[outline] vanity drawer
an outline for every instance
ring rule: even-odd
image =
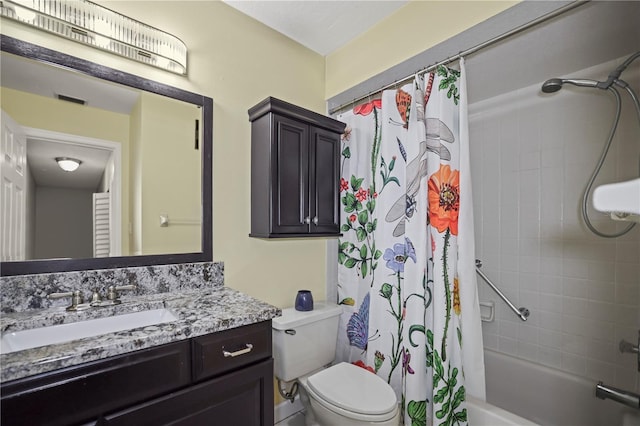
[[[3,384],[0,415],[2,425],[68,425],[92,420],[102,413],[124,408],[132,403],[143,401],[183,387],[190,383],[190,350],[188,341],[182,341],[89,363],[21,379]]]
[[[271,357],[272,353],[271,320],[215,333],[192,339],[192,364],[193,380],[197,381],[225,373]]]

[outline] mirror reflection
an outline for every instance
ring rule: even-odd
[[[2,166],[2,226],[0,254],[2,262],[40,259],[75,259],[202,252],[202,112],[199,106],[167,97],[94,78],[83,74],[2,52],[1,62]],[[55,159],[76,159],[79,165],[75,171],[64,171]]]

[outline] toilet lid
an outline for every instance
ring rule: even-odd
[[[368,415],[378,415],[390,413],[396,408],[397,401],[395,393],[387,383],[375,374],[360,367],[343,362],[321,371],[307,378],[308,386],[319,396],[329,403],[348,411]]]

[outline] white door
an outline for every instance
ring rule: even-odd
[[[0,176],[1,180],[0,191],[0,212],[1,216],[0,235],[0,261],[12,261],[25,260],[25,234],[26,218],[25,214],[26,192],[26,138],[22,129],[9,115],[2,111],[0,154]]]

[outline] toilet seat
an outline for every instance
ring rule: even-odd
[[[395,393],[391,387],[379,377],[369,371],[357,366],[343,362],[323,370],[306,378],[303,384],[314,399],[326,408],[345,417],[360,421],[379,422],[392,419],[397,413],[397,401]]]

